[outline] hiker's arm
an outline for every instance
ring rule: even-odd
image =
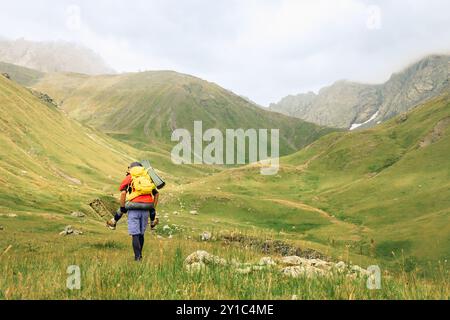
[[[120,199],[120,207],[125,207],[126,195],[126,190],[125,190],[121,192]]]
[[[154,205],[155,209],[158,203],[159,197],[159,193],[156,193],[154,196]]]

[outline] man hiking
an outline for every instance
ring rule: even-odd
[[[129,233],[132,237],[132,245],[136,261],[142,260],[142,251],[144,244],[144,236],[148,223],[150,211],[155,212],[154,208],[155,200],[155,193],[156,187],[142,164],[138,162],[132,162],[128,169],[127,175],[120,185],[119,190],[121,191],[120,200],[120,211],[112,220],[107,222],[108,227],[114,227],[123,214],[128,213],[128,229]]]

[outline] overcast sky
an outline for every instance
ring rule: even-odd
[[[386,81],[391,73],[430,53],[450,53],[450,1],[446,0],[341,0],[315,1],[287,0],[171,0],[152,1],[146,0],[88,0],[84,1],[48,0],[0,0],[0,35],[12,39],[23,37],[29,40],[63,40],[81,43],[99,53],[111,67],[120,72],[129,71],[169,69],[191,74],[213,82],[266,106],[288,95],[318,89],[340,79],[346,79],[372,83]]]

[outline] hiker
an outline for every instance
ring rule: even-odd
[[[128,213],[128,229],[129,233],[132,237],[132,244],[136,261],[142,260],[142,251],[144,243],[144,236],[148,223],[150,212],[153,216],[152,224],[155,224],[155,201],[158,197],[154,191],[156,187],[142,164],[138,162],[133,162],[129,167],[125,178],[122,182],[119,188],[121,192],[120,199],[120,210],[111,221],[106,222],[109,227],[114,227],[123,214]]]
[[[159,223],[159,219],[157,216],[156,208],[158,203],[159,196],[159,192],[155,188],[152,192],[154,201],[152,205],[152,203],[142,205],[141,203],[133,202],[126,202],[125,207],[125,214],[128,210],[137,209],[142,209],[149,210],[149,215],[151,230],[154,230]],[[121,219],[124,213],[119,208],[112,219],[106,222],[107,226],[112,230],[115,230],[117,226],[117,222]]]

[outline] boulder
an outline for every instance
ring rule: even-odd
[[[74,211],[76,212],[72,212],[71,215],[72,217],[76,217],[81,218],[87,216],[82,212]]]
[[[296,256],[286,256],[281,259],[281,263],[288,266],[297,266],[302,265],[309,264],[307,259]]]
[[[276,265],[276,262],[270,257],[265,257],[261,258],[258,264],[261,266],[272,266]]]
[[[302,276],[305,272],[305,268],[300,266],[290,266],[292,267],[287,267],[282,269],[281,272],[282,273],[287,276],[295,278]]]
[[[334,269],[340,273],[342,273],[346,271],[347,267],[347,265],[342,261],[340,261],[334,265]]]
[[[192,215],[198,215],[198,212],[195,210],[191,210],[190,213]]]
[[[321,276],[325,276],[329,275],[329,273],[325,271],[312,266],[308,266],[307,265],[303,266],[293,266],[284,268],[280,271],[287,276],[296,278],[301,277],[310,277]]]
[[[69,225],[65,227],[64,230],[59,233],[59,234],[64,236],[69,235],[82,235],[83,233],[83,232],[79,230],[75,230],[71,225]]]
[[[196,262],[200,262],[206,264],[226,265],[227,261],[226,260],[208,253],[208,252],[201,250],[199,250],[189,255],[184,261],[187,266]]]
[[[364,276],[369,276],[370,274],[370,272],[365,269],[364,269],[357,265],[353,265],[351,268],[351,272],[356,275],[361,277]]]
[[[206,265],[202,262],[195,262],[191,264],[188,264],[185,266],[186,270],[190,273],[197,273],[205,271],[207,269]]]
[[[404,113],[402,114],[396,119],[396,123],[399,124],[404,122],[408,120],[408,114]]]
[[[323,270],[330,270],[333,266],[333,264],[320,259],[310,259],[309,261],[310,265]]]
[[[206,231],[202,233],[201,236],[201,241],[209,241],[211,238],[211,233]]]
[[[250,268],[254,271],[260,271],[265,270],[271,265],[255,265]]]
[[[248,274],[252,272],[252,268],[251,267],[248,267],[244,268],[238,268],[234,271],[236,271],[236,273],[243,274]]]

